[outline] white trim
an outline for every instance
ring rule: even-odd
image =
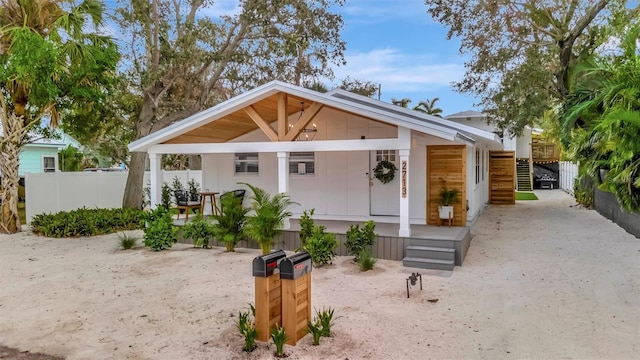
[[[249,142],[227,143],[208,143],[186,144],[162,144],[150,146],[147,151],[150,154],[205,154],[226,153],[249,152],[281,152],[326,151],[351,151],[374,150],[397,149],[410,149],[411,144],[410,135],[407,139],[406,133],[399,129],[399,134],[403,132],[402,139],[367,139],[347,140],[305,141],[277,142]]]
[[[51,172],[55,172],[59,170],[58,160],[58,156],[56,153],[55,155],[49,154],[41,154],[41,160],[40,165],[42,173]],[[46,171],[44,161],[45,158],[53,158],[54,160],[54,166],[53,171]]]

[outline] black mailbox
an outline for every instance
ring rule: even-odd
[[[283,279],[294,280],[312,271],[312,263],[310,255],[306,252],[300,252],[282,260],[279,265],[280,273],[280,278]]]
[[[256,257],[253,261],[253,277],[268,277],[274,274],[274,270],[278,269],[278,263],[287,256],[283,250],[278,250],[268,254]]]

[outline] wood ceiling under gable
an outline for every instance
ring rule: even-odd
[[[187,132],[164,142],[164,144],[212,143],[224,143],[251,132],[259,128],[255,121],[250,117],[246,109],[252,107],[265,122],[271,125],[278,122],[278,104],[281,93],[278,93],[253,103],[244,108],[220,118],[214,118],[209,122],[196,129]],[[313,109],[314,102],[310,100],[295,96],[285,94],[286,102],[286,111],[287,117],[294,114],[299,114],[301,109],[301,102],[304,102],[305,113]],[[285,139],[283,135],[280,141],[290,141]],[[276,135],[278,132],[277,125],[274,129]],[[319,103],[316,108],[320,105],[320,111],[323,105]],[[341,108],[336,110],[345,112]]]

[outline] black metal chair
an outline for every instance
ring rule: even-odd
[[[189,212],[198,209],[202,215],[201,201],[194,201],[190,200],[190,192],[182,190],[184,191],[174,191],[174,195],[176,200],[176,204],[178,211],[177,218],[178,220],[183,209],[186,215],[186,221],[188,221]]]
[[[223,199],[230,196],[234,196],[240,200],[240,204],[242,207],[246,190],[242,189],[239,189],[235,190],[223,193],[220,197],[220,213],[224,212],[223,211],[223,206],[222,204],[224,203]]]

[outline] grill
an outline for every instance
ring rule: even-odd
[[[538,180],[540,184],[540,188],[543,189],[553,189],[554,185],[557,180],[555,177],[549,174],[543,174]]]

